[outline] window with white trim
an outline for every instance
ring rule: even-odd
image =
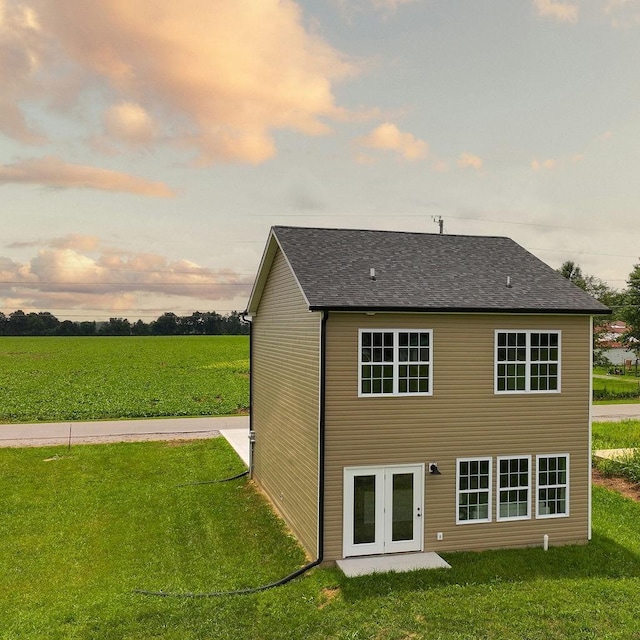
[[[538,518],[565,517],[569,515],[569,454],[561,454],[557,455],[536,455],[537,488],[536,509]]]
[[[497,520],[507,520],[530,519],[531,456],[520,456],[518,457],[497,457],[497,463],[498,467],[497,474],[498,487],[497,494]]]
[[[457,514],[457,524],[491,522],[491,474],[492,462],[491,458],[457,459],[457,502],[456,506]]]
[[[359,396],[382,395],[432,395],[432,330],[371,330],[359,329]]]
[[[560,353],[561,331],[537,331],[495,330],[495,393],[552,393],[560,391]]]

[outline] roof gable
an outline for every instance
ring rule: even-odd
[[[509,238],[501,237],[444,235],[436,234],[274,226],[271,232],[249,302],[248,311],[255,312],[276,250],[281,249],[311,309],[476,312],[513,312],[606,314],[608,309]]]

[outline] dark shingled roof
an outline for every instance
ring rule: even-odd
[[[372,310],[459,311],[606,314],[608,309],[509,238],[501,237],[447,235],[436,234],[275,226],[272,231],[295,275],[312,310]],[[370,269],[375,269],[375,281],[370,276]]]

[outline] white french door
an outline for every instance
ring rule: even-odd
[[[422,522],[424,478],[424,464],[376,467],[348,467],[344,471],[343,557],[415,551],[421,551],[423,544],[423,526]]]

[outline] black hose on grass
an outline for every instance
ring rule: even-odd
[[[322,557],[302,567],[281,579],[267,584],[256,587],[236,590],[213,592],[193,593],[189,592],[179,593],[175,592],[155,591],[136,589],[132,593],[139,595],[169,598],[204,598],[241,595],[247,595],[264,591],[284,585],[308,571],[321,563]],[[194,486],[219,483],[231,481],[242,477],[248,475],[249,471],[248,470],[231,477],[217,480],[203,481],[176,485],[176,487]]]
[[[139,595],[172,598],[205,598],[235,595],[246,595],[264,591],[284,585],[321,563],[321,558],[304,566],[281,579],[267,584],[256,587],[237,590],[215,592],[199,593],[189,593],[191,592],[179,593],[136,589],[132,592]],[[176,485],[176,487],[196,486],[200,485],[220,483],[231,481],[242,477],[248,475],[249,471],[247,470],[231,477],[217,480],[203,481]]]
[[[245,595],[261,592],[284,585],[318,565],[319,565],[322,559],[318,559],[304,566],[285,577],[281,579],[271,583],[257,587],[237,590],[202,593],[177,593],[158,591],[134,590],[133,593],[139,595],[172,598],[206,598],[226,596]]]
[[[194,482],[176,485],[175,486],[176,488],[190,486],[194,486],[210,484],[222,483],[238,479],[249,474],[249,470],[244,471],[231,477],[222,479]]]

